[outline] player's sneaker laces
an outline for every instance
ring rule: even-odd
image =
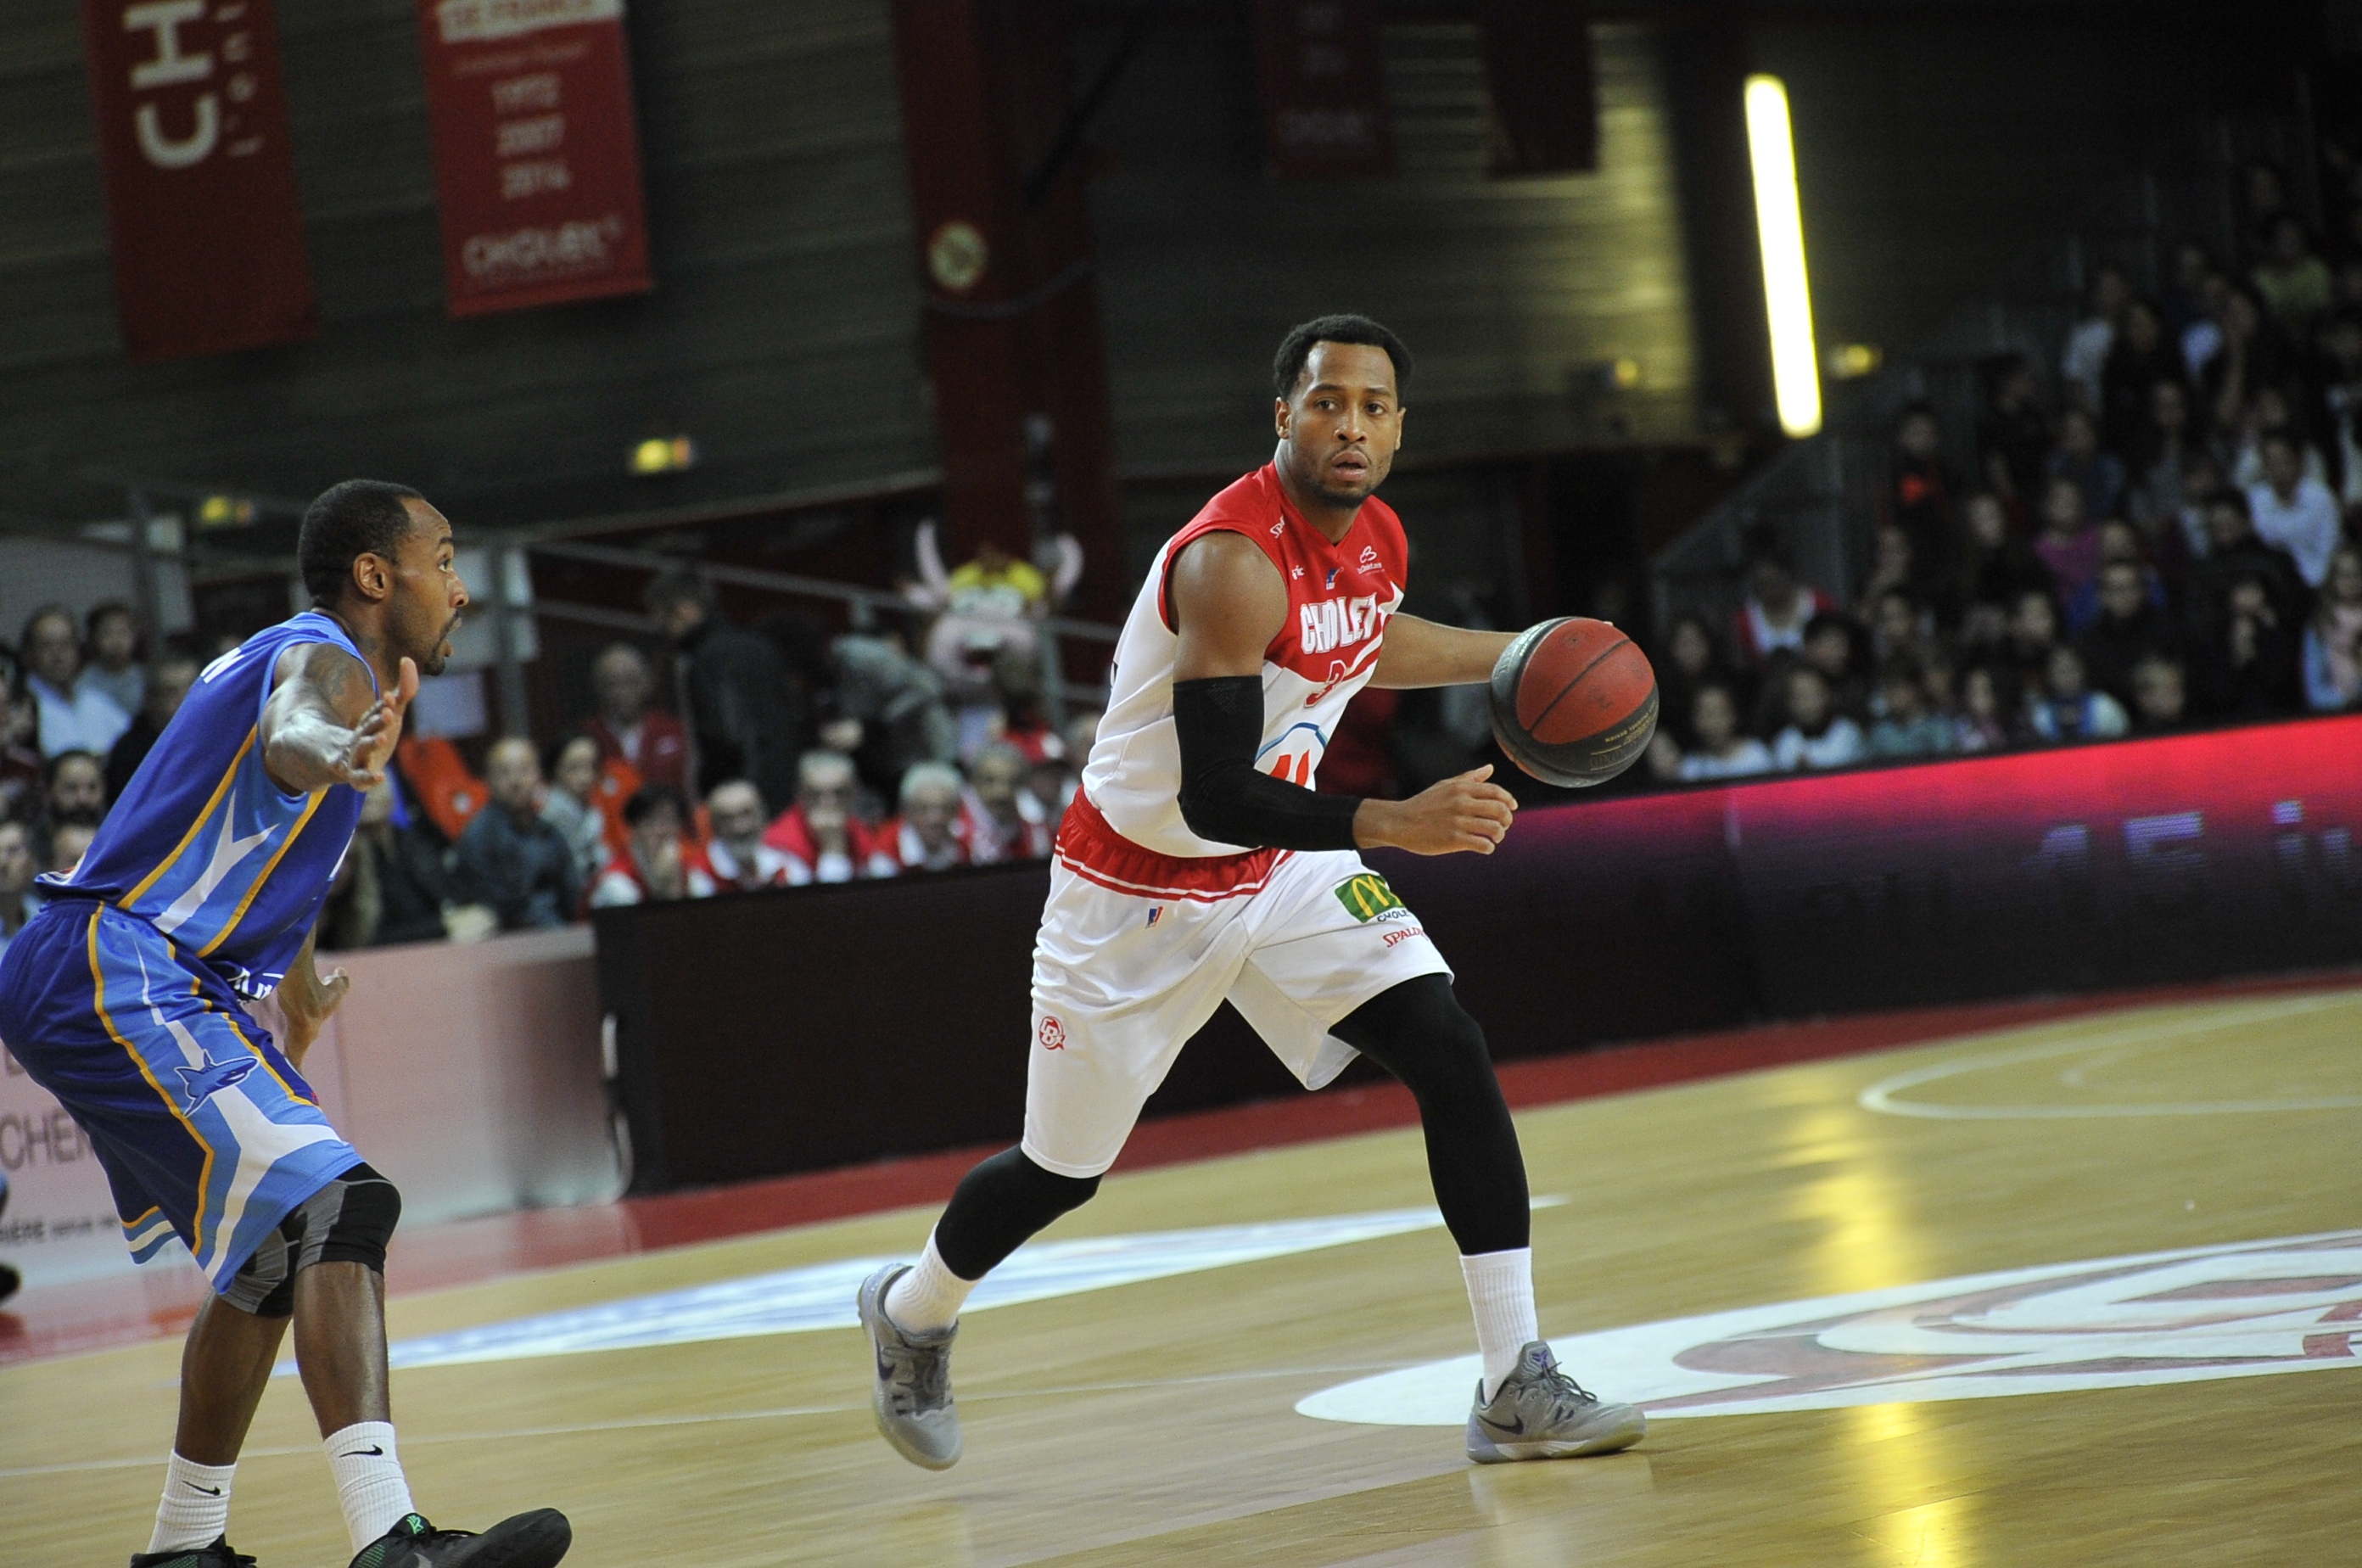
[[[415,1513],[405,1516],[383,1536],[365,1546],[351,1561],[350,1568],[553,1568],[566,1554],[571,1543],[570,1525],[562,1512],[546,1508],[509,1518],[481,1534],[437,1528]]]
[[[134,1553],[130,1560],[130,1568],[256,1568],[255,1557],[236,1553],[223,1536],[218,1536],[205,1546],[155,1552]]]
[[[909,1265],[892,1264],[880,1269],[863,1283],[857,1297],[859,1318],[872,1345],[874,1368],[873,1408],[879,1432],[906,1460],[930,1470],[948,1470],[961,1456],[964,1442],[948,1376],[949,1353],[957,1332],[957,1323],[935,1335],[909,1335],[890,1320],[884,1308],[887,1295],[897,1279],[909,1271]]]
[[[1523,1346],[1517,1369],[1504,1380],[1490,1402],[1484,1402],[1482,1379],[1466,1430],[1466,1452],[1477,1463],[1562,1458],[1617,1452],[1638,1442],[1645,1432],[1645,1417],[1636,1406],[1602,1401],[1561,1371],[1547,1342],[1537,1340]]]

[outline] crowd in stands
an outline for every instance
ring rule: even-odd
[[[2068,333],[2052,382],[2025,356],[1990,364],[1971,450],[1953,450],[1937,409],[1915,403],[1898,415],[1866,580],[1849,605],[1799,578],[1794,558],[1768,527],[1749,536],[1740,607],[1727,625],[1694,614],[1668,628],[1652,651],[1662,690],[1661,730],[1648,766],[1660,781],[1707,779],[2171,732],[2196,725],[2352,710],[2362,704],[2362,170],[2350,183],[2326,249],[2290,210],[2277,172],[2261,167],[2248,176],[2252,229],[2243,259],[2182,246],[2164,293],[2137,296],[2119,268],[2098,269],[2085,314]]]

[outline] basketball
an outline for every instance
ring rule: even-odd
[[[1613,624],[1594,619],[1569,617],[1540,624],[1519,635],[1496,660],[1489,686],[1495,735],[1505,753],[1530,776],[1561,788],[1589,787],[1613,778],[1642,756],[1655,730],[1660,700],[1652,667],[1640,648]]]

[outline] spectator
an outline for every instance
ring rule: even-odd
[[[1954,751],[1969,754],[2006,749],[2012,739],[2011,715],[2015,709],[2014,693],[2017,684],[2014,671],[2003,664],[1986,662],[1971,666],[1962,677],[1960,710],[1952,721]]]
[[[1953,745],[1953,729],[1948,719],[1928,710],[1923,682],[1925,674],[1915,660],[1906,657],[1890,660],[1881,672],[1879,685],[1882,717],[1872,726],[1868,742],[1868,755],[1880,759],[1922,757],[1949,753]]]
[[[943,681],[933,669],[910,654],[898,637],[849,635],[836,638],[829,649],[829,666],[835,680],[834,709],[841,718],[857,721],[862,734],[857,745],[865,771],[883,788],[920,760],[951,763],[958,754],[958,731],[945,703]]]
[[[2294,400],[2287,388],[2269,384],[2258,387],[2248,399],[2234,435],[2230,477],[2244,489],[2264,482],[2263,445],[2274,436],[2283,434],[2297,444],[2303,475],[2327,486],[2331,473],[2323,451],[2303,438],[2295,425]]]
[[[2249,488],[2247,496],[2254,530],[2267,544],[2277,545],[2290,554],[2305,584],[2317,589],[2323,582],[2343,531],[2339,502],[2323,482],[2305,474],[2302,456],[2294,438],[2283,431],[2266,436],[2261,445],[2262,481]]]
[[[49,852],[43,868],[44,873],[69,880],[97,834],[96,824],[79,822],[68,822],[52,827],[49,836]]]
[[[2188,727],[2186,680],[2182,663],[2169,655],[2154,652],[2136,663],[2132,670],[2130,716],[2133,734],[2151,735],[2176,733]]]
[[[1069,535],[1057,537],[1056,583],[1052,583],[1035,565],[1017,558],[991,540],[980,542],[975,558],[946,575],[937,547],[933,523],[921,525],[914,544],[922,580],[905,590],[907,597],[923,609],[940,611],[927,639],[926,658],[955,693],[971,701],[981,697],[994,665],[1004,653],[1039,661],[1037,623],[1079,578],[1083,563],[1080,547]]]
[[[2196,242],[2185,241],[2176,247],[2172,267],[2172,279],[2160,300],[2160,311],[2167,329],[2185,354],[2184,364],[2186,370],[2195,363],[2188,357],[2186,334],[2194,325],[2206,319],[2211,308],[2208,293],[2208,279],[2220,276],[2207,249]]]
[[[2085,501],[2081,484],[2070,476],[2055,474],[2044,490],[2040,531],[2034,542],[2034,550],[2050,572],[2056,591],[2063,604],[2094,578],[2100,564],[2101,536]]]
[[[103,761],[88,751],[72,750],[57,753],[49,759],[44,780],[47,820],[54,824],[72,823],[94,828],[103,821],[109,802]]]
[[[2362,310],[2346,308],[2337,311],[2323,336],[2321,414],[2332,436],[2328,456],[2334,458],[2340,502],[2348,513],[2362,508],[2362,430],[2357,430],[2357,416],[2362,416]]]
[[[583,727],[597,744],[602,761],[621,761],[634,773],[625,795],[645,782],[687,790],[690,740],[680,719],[653,705],[655,679],[646,657],[634,645],[618,642],[602,650],[591,668],[599,711]]]
[[[857,783],[852,760],[836,751],[816,750],[806,753],[799,767],[799,786],[795,804],[772,822],[762,839],[788,857],[789,884],[838,883],[860,878],[890,877],[900,868],[895,859],[853,812]]]
[[[2120,519],[2110,519],[2099,525],[2099,567],[2092,580],[2067,602],[2064,619],[2067,631],[2079,635],[2092,625],[2101,613],[2100,580],[2110,565],[2127,562],[2136,568],[2146,599],[2162,610],[2167,602],[2161,580],[2147,567],[2144,554],[2144,540],[2137,527]]]
[[[568,845],[578,888],[591,887],[609,856],[607,821],[601,801],[602,750],[601,743],[590,733],[579,731],[562,737],[548,749],[546,766],[551,787],[542,807],[542,817]]]
[[[2168,341],[2158,305],[2147,300],[2134,300],[2126,306],[2122,331],[2112,346],[2103,370],[2099,431],[2109,449],[2128,456],[2141,452],[2147,437],[2157,386],[2161,383],[2180,388],[2182,384],[2183,367],[2178,345]]]
[[[2236,489],[2224,489],[2210,498],[2205,508],[2210,544],[2205,558],[2192,567],[2186,590],[2186,614],[2194,638],[2202,643],[2213,641],[2224,618],[2224,609],[2232,584],[2246,577],[2263,583],[2279,620],[2292,623],[2301,613],[2307,593],[2296,562],[2287,551],[2265,542],[2253,529],[2247,495]]]
[[[748,780],[734,779],[718,784],[707,798],[707,813],[712,834],[706,849],[706,860],[718,886],[728,891],[791,885],[792,872],[789,856],[763,841],[770,814],[760,792]]]
[[[2058,441],[2045,466],[2049,476],[2069,478],[2076,483],[2085,520],[2094,522],[2115,512],[2124,486],[2124,467],[2115,456],[2102,447],[2099,422],[2092,413],[2071,408],[2061,417]],[[2045,491],[2046,511],[2051,491]]]
[[[1927,617],[1904,591],[1888,589],[1871,600],[1871,635],[1873,654],[1881,664],[1898,657],[1918,659],[1928,651],[1930,628]]]
[[[2126,734],[2130,725],[2124,709],[2113,697],[2088,688],[2083,660],[2072,646],[2062,645],[2052,647],[2045,665],[2041,686],[2029,695],[2026,715],[2027,729],[2040,740],[2053,744],[2119,737]]]
[[[197,677],[198,666],[193,657],[181,654],[168,654],[160,660],[145,684],[144,699],[134,719],[106,755],[105,770],[108,799],[119,799],[138,768],[179,709]]]
[[[138,715],[146,699],[147,671],[139,661],[140,646],[138,622],[129,605],[109,600],[92,608],[84,617],[85,641],[89,662],[83,678],[105,693],[125,713]]]
[[[510,736],[495,743],[486,756],[489,805],[469,823],[454,850],[451,883],[458,900],[491,907],[503,931],[550,928],[568,923],[582,896],[573,850],[565,834],[542,815],[539,797],[543,781],[539,759],[530,740]]]
[[[1732,679],[1705,616],[1690,613],[1676,621],[1666,639],[1661,655],[1654,661],[1658,678],[1662,727],[1672,729],[1677,741],[1685,746],[1695,744],[1695,734],[1688,728],[1695,692],[1706,684],[1728,686]]]
[[[2226,488],[2221,463],[2212,449],[2202,446],[2191,449],[2185,458],[2181,483],[2182,502],[2177,513],[2181,547],[2169,557],[2178,560],[2181,576],[2186,577],[2192,564],[2205,557],[2212,546],[2212,535],[2207,521],[2207,507],[2213,497]]]
[[[1900,526],[1891,524],[1881,524],[1873,530],[1871,570],[1858,591],[1857,602],[1872,603],[1885,593],[1898,591],[1910,594],[1918,577],[1916,559],[1909,536]]]
[[[1988,491],[1970,497],[1964,507],[1967,537],[1962,564],[1963,641],[1973,646],[2000,641],[2010,608],[2022,596],[2031,591],[2047,596],[2055,592],[2055,579],[2034,547],[2010,531],[2002,498]]]
[[[1748,777],[1772,771],[1776,763],[1763,743],[1741,732],[1738,721],[1739,711],[1733,692],[1726,686],[1711,683],[1699,686],[1693,696],[1688,725],[1696,738],[1694,746],[1679,755],[1675,774],[1683,782]]]
[[[26,688],[38,702],[39,745],[45,758],[71,750],[86,751],[103,757],[131,723],[129,717],[82,668],[80,638],[72,614],[64,605],[52,604],[35,611],[25,626],[20,650],[26,666]]]
[[[967,863],[963,808],[963,781],[957,769],[941,762],[922,762],[913,765],[902,778],[900,791],[900,815],[886,824],[881,834],[904,871],[941,871]]]
[[[1734,624],[1735,645],[1751,668],[1760,671],[1777,651],[1801,649],[1806,627],[1816,615],[1836,609],[1835,602],[1820,591],[1799,582],[1792,556],[1768,525],[1749,529],[1746,544],[1745,594]]]
[[[792,788],[796,757],[801,747],[801,712],[792,699],[781,654],[774,643],[729,623],[717,607],[710,582],[684,570],[661,577],[647,589],[646,603],[684,659],[699,785],[706,789],[729,778],[746,778],[768,799],[785,798]]]
[[[2316,712],[2337,712],[2355,707],[2362,696],[2362,549],[2346,544],[2334,553],[2316,609],[2305,630],[2302,649],[2302,669],[2307,705]]]
[[[2268,717],[2300,711],[2299,641],[2289,621],[2259,574],[2249,573],[2232,580],[2213,639],[2203,646],[2203,681],[2209,708],[2216,714],[2235,719]]]
[[[28,743],[36,739],[37,710],[32,699],[9,679],[0,679],[0,821],[36,822],[43,808],[44,765],[37,746]]]
[[[2097,410],[2102,406],[2103,369],[2132,294],[2124,271],[2112,263],[2103,263],[2096,270],[2091,285],[2087,315],[2069,331],[2061,363],[2061,378],[2070,395],[2083,409]]]
[[[2137,560],[2113,560],[2102,569],[2096,594],[2096,613],[2077,642],[2090,683],[2124,704],[2131,702],[2134,669],[2146,658],[2174,653],[2177,641],[2170,620],[2154,596]]]
[[[2224,339],[2222,324],[2233,288],[2229,277],[2208,259],[2193,297],[2197,307],[2184,321],[2180,329],[2179,339],[2188,377],[2205,397],[2210,366],[2223,348]]]
[[[2051,439],[2052,423],[2040,405],[2035,367],[2024,355],[2007,355],[1988,369],[1989,409],[1978,425],[1981,473],[1985,486],[1998,495],[2023,503],[2037,492]]]
[[[1784,688],[1788,724],[1775,737],[1772,749],[1775,765],[1783,770],[1842,767],[1861,760],[1866,751],[1860,726],[1836,711],[1827,681],[1818,669],[1808,664],[1799,664],[1788,672]]]
[[[2282,385],[2296,370],[2294,352],[2270,323],[2260,297],[2246,286],[2234,284],[2224,293],[2218,321],[2220,347],[2206,361],[2200,374],[2207,425],[2219,434],[2238,428],[2247,403],[2257,389]]]
[[[696,848],[684,839],[688,813],[682,795],[667,786],[645,784],[627,802],[624,811],[631,834],[628,849],[612,859],[594,888],[590,901],[593,909],[713,896],[718,887]]]
[[[2182,482],[2195,447],[2190,423],[2190,397],[2186,387],[2179,380],[2158,379],[2149,386],[2144,406],[2145,416],[2129,447],[2130,486],[2126,497],[2126,511],[2132,520],[2152,530],[2180,512],[2187,499]]]
[[[2058,637],[2058,612],[2056,602],[2048,593],[2023,592],[2014,606],[2008,625],[2005,650],[2021,681],[2038,680]]]
[[[1831,701],[1838,712],[1857,719],[1867,714],[1871,693],[1865,668],[1865,639],[1859,625],[1849,617],[1833,611],[1816,615],[1807,628],[1800,656],[1802,663],[1819,671],[1827,685]]]
[[[1933,407],[1922,402],[1905,405],[1896,423],[1891,481],[1885,502],[1886,521],[1904,531],[1911,545],[1915,594],[1924,596],[1952,569],[1954,528],[1953,500],[1959,487],[1942,458],[1942,427]]]
[[[966,837],[970,859],[977,864],[1047,857],[1052,846],[1046,812],[1024,789],[1028,770],[1023,756],[1012,747],[996,742],[980,749],[971,767],[971,786],[966,801]]]
[[[41,906],[31,889],[38,871],[31,828],[22,822],[0,821],[0,954],[4,954],[17,934]]]
[[[2292,333],[2301,333],[2314,318],[2331,305],[2332,282],[2329,266],[2315,253],[2302,224],[2292,215],[2282,214],[2269,222],[2267,254],[2251,271],[2252,280],[2274,319]]]

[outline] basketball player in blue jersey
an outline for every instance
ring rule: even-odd
[[[354,480],[329,489],[304,514],[298,554],[315,608],[255,635],[209,666],[132,779],[75,870],[39,879],[46,903],[0,957],[0,1041],[81,1124],[106,1173],[135,1258],[179,1236],[214,1285],[184,1347],[178,1425],[153,1537],[132,1568],[253,1568],[225,1539],[234,1467],[292,1316],[302,1382],[319,1425],[355,1553],[352,1568],[547,1568],[566,1555],[571,1528],[555,1509],[518,1515],[480,1534],[436,1529],[414,1510],[390,1419],[381,1274],[400,1196],[330,1125],[297,1069],[350,982],[315,968],[312,929],[359,818],[363,793],[382,778],[421,673],[440,673],[468,601],[446,519],[410,488]],[[286,1027],[276,1041],[247,1011],[248,1001],[277,995]]]

